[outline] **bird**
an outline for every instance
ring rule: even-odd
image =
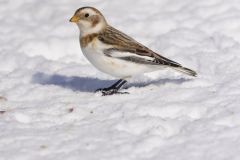
[[[101,92],[103,96],[106,96],[116,94],[123,94],[128,92],[122,92],[118,91],[127,83],[127,80],[134,76],[166,68],[170,68],[176,71],[181,72],[190,76],[196,77],[198,73],[188,68],[184,67],[180,64],[161,55],[155,52],[150,49],[129,36],[108,24],[108,23],[102,13],[96,8],[87,6],[77,9],[74,14],[70,20],[70,22],[77,24],[80,31],[80,38],[79,36],[81,50],[84,55],[90,62],[94,66],[99,70],[114,77],[120,79],[110,87],[97,89],[96,92]]]

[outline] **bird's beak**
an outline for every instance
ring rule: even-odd
[[[75,23],[79,22],[80,18],[78,16],[74,15],[70,20],[70,22]]]

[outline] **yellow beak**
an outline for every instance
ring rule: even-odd
[[[77,23],[80,19],[78,16],[74,15],[70,20],[70,22],[75,23]]]

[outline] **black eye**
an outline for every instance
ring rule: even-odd
[[[86,18],[90,16],[89,15],[87,12],[85,15]]]

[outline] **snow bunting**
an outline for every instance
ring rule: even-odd
[[[101,71],[110,75],[121,79],[108,88],[98,89],[103,95],[110,95],[118,93],[119,89],[127,82],[126,79],[139,74],[155,71],[161,69],[168,67],[191,76],[197,76],[196,72],[190,69],[184,67],[180,64],[162,56],[154,52],[127,35],[109,25],[104,17],[99,10],[92,7],[84,7],[77,10],[74,15],[70,20],[70,22],[76,23],[80,31],[80,45],[83,53],[90,62],[97,68]]]

